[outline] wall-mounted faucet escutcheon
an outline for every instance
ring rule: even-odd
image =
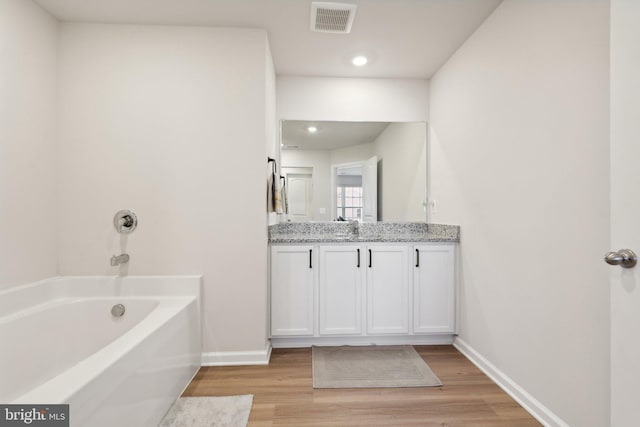
[[[117,232],[123,234],[127,234],[132,232],[136,229],[138,222],[137,216],[133,211],[129,210],[119,210],[115,215],[113,221],[114,226]]]

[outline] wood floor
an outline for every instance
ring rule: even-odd
[[[254,401],[248,427],[279,426],[354,426],[520,427],[541,425],[452,346],[416,346],[415,348],[443,383],[442,387],[356,389],[312,389],[311,349],[274,349],[269,366],[203,367],[186,390],[183,396],[213,396],[254,394]]]

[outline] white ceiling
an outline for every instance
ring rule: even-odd
[[[351,34],[328,34],[309,31],[310,0],[34,0],[62,21],[143,24],[194,25],[263,28],[268,34],[277,75],[402,78],[429,78],[476,29],[503,0],[344,0],[358,5]],[[365,67],[355,68],[349,61],[355,54],[364,54],[371,60]]]
[[[330,150],[373,142],[389,124],[388,122],[346,122],[324,121],[308,121],[288,120],[282,122],[282,143],[285,149],[290,149],[286,146],[293,145],[299,146],[295,149],[312,150]],[[310,125],[317,128],[317,132],[313,133],[309,133],[307,129]]]

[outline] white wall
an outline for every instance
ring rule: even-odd
[[[276,159],[278,168],[281,168],[279,153],[280,153],[279,130],[276,117],[276,75],[269,43],[265,38],[265,61],[266,65],[265,82],[265,106],[266,134],[265,136],[267,156]],[[279,223],[278,214],[271,212],[267,212],[267,221],[269,225]],[[267,178],[272,172],[272,167],[269,163],[265,165]],[[267,184],[267,180],[265,180],[265,185]],[[267,190],[265,188],[265,195]]]
[[[34,281],[57,274],[55,161],[56,157],[55,128],[57,29],[57,21],[29,0],[1,0],[0,6],[0,288]]]
[[[60,272],[65,275],[114,274],[119,270],[108,265],[110,256],[125,251],[131,255],[131,261],[121,272],[132,274],[204,274],[204,351],[264,351],[266,344],[267,271],[266,260],[265,170],[266,165],[265,136],[270,137],[268,104],[272,73],[264,31],[191,27],[61,24],[59,69],[60,195]],[[139,226],[133,234],[123,238],[112,228],[112,216],[120,209],[132,209],[138,214]]]
[[[280,76],[277,80],[277,114],[279,119],[290,120],[369,121],[427,121],[429,113],[429,80],[395,79],[338,78]]]
[[[439,207],[432,221],[461,224],[460,338],[572,427],[598,427],[609,425],[609,300],[608,269],[601,259],[609,244],[608,61],[609,5],[607,1],[505,0],[431,80],[431,144],[432,190]]]
[[[426,203],[427,177],[427,131],[425,123],[413,122],[415,123],[391,123],[376,139],[373,143],[375,153],[378,157],[378,217],[382,221],[425,221],[426,215],[423,203]]]

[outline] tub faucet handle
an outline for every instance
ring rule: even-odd
[[[118,220],[120,227],[130,228],[133,224],[134,223],[133,218],[129,215],[125,215],[121,218]]]

